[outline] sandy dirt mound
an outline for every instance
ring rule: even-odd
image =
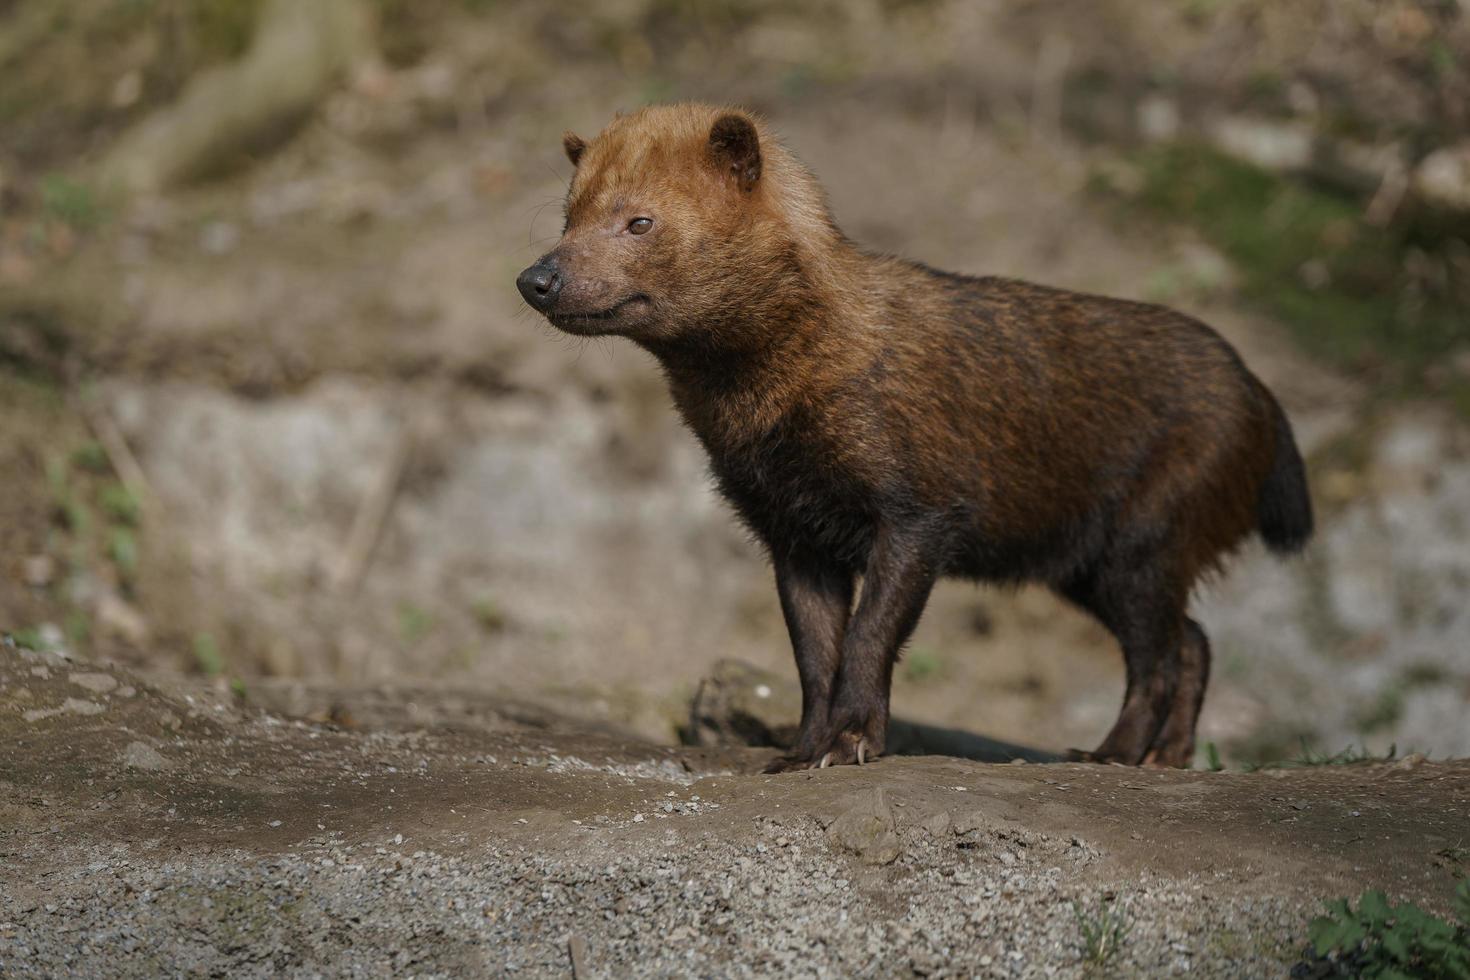
[[[1470,806],[1470,764],[1422,762],[1253,773],[1183,773],[1072,765],[989,765],[937,757],[893,758],[868,766],[786,776],[753,776],[767,753],[751,749],[674,749],[580,727],[532,706],[430,691],[339,694],[336,726],[264,713],[181,682],[148,683],[125,672],[8,648],[0,653],[0,851],[9,870],[0,900],[0,971],[9,976],[293,975],[338,974],[651,976],[698,974],[1076,976],[1086,971],[1077,918],[1108,908],[1132,925],[1111,964],[1123,975],[1278,975],[1301,954],[1305,925],[1323,899],[1373,885],[1442,908],[1454,884],[1453,854]]]

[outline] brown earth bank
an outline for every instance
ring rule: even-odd
[[[1423,761],[1252,772],[1183,772],[1066,764],[986,764],[935,756],[880,759],[876,764],[780,776],[756,775],[767,750],[666,747],[568,721],[541,707],[453,690],[263,690],[253,698],[329,719],[287,718],[184,678],[154,677],[14,648],[0,648],[0,967],[4,976],[497,975],[568,976],[781,975],[1079,976],[1092,970],[1079,923],[1111,914],[1127,924],[1122,948],[1100,968],[1121,975],[1281,976],[1299,956],[1320,901],[1373,887],[1443,912],[1455,884],[1470,814],[1470,762]]]

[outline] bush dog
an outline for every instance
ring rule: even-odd
[[[563,146],[574,167],[561,240],[517,279],[523,298],[560,330],[580,336],[624,336],[658,358],[682,417],[707,450],[719,489],[769,552],[801,682],[803,707],[798,741],[768,772],[865,762],[884,751],[893,668],[941,575],[1006,584],[1040,582],[1093,615],[1119,640],[1126,663],[1126,692],[1118,719],[1097,749],[1074,757],[1112,763],[1188,766],[1211,659],[1206,635],[1186,611],[1194,583],[1255,531],[1277,553],[1299,550],[1314,525],[1302,459],[1280,405],[1222,337],[1199,321],[1159,306],[1082,294],[1009,279],[958,275],[861,249],[837,229],[817,181],[752,114],[737,110],[682,103],[620,115],[590,142],[567,132]]]

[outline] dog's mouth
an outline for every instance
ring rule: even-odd
[[[564,312],[554,311],[547,314],[548,320],[558,328],[571,332],[594,332],[627,313],[649,304],[649,298],[643,294],[636,294],[620,301],[612,306],[602,310],[589,312]]]

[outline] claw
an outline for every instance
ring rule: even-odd
[[[831,764],[831,757],[831,752],[824,754],[819,764],[818,768],[828,768]]]
[[[858,766],[866,763],[866,738],[860,738],[856,748],[856,757]]]

